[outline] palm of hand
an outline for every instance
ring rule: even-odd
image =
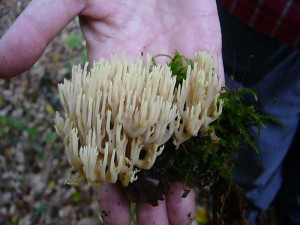
[[[163,1],[155,0],[143,2],[139,1],[100,1],[91,1],[91,4],[82,11],[80,19],[82,30],[88,44],[90,60],[96,60],[102,56],[106,57],[115,51],[120,53],[125,49],[129,55],[135,56],[143,52],[149,52],[154,55],[161,53],[173,55],[176,50],[189,57],[193,57],[195,53],[200,50],[206,50],[212,52],[216,57],[221,58],[221,33],[216,9],[214,1],[200,1],[197,3],[191,0],[187,1]]]

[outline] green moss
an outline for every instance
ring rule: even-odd
[[[271,116],[259,112],[253,104],[249,104],[247,99],[252,99],[257,102],[257,94],[252,90],[248,88],[240,89],[234,89],[222,88],[218,101],[223,101],[223,111],[217,120],[210,124],[207,130],[200,133],[195,137],[193,137],[181,145],[170,161],[173,166],[183,175],[185,183],[200,186],[211,185],[216,181],[218,176],[226,177],[231,182],[230,171],[232,167],[231,159],[233,154],[237,154],[242,148],[246,144],[257,153],[259,150],[255,143],[257,138],[250,133],[249,128],[255,126],[260,131],[266,121],[278,123],[277,119]],[[169,65],[177,80],[177,84],[181,83],[185,77],[188,65],[193,66],[193,60],[187,58],[176,52]],[[170,151],[174,152],[174,147],[169,145]],[[215,133],[219,140],[212,137]]]
[[[164,54],[160,54],[153,57],[152,61],[155,66],[156,62],[155,59],[158,57],[166,57],[170,59],[171,60],[168,64],[172,72],[173,76],[176,76],[176,87],[185,79],[187,71],[188,66],[191,66],[192,69],[194,61],[182,55],[178,52],[175,52],[174,56],[172,57],[168,55]]]

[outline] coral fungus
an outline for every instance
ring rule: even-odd
[[[222,113],[222,102],[217,100],[220,94],[221,85],[215,69],[215,61],[209,53],[200,52],[195,55],[194,65],[188,67],[185,80],[176,88],[176,79],[168,65],[152,65],[152,57],[148,55],[144,61],[141,56],[136,60],[129,59],[124,53],[120,59],[115,55],[108,60],[102,59],[94,63],[91,69],[87,70],[88,64],[82,69],[79,65],[73,68],[71,80],[65,80],[59,87],[60,97],[65,113],[62,117],[57,113],[55,121],[57,133],[62,137],[72,172],[77,172],[67,179],[67,184],[76,185],[81,183],[86,179],[90,185],[101,185],[106,182],[114,183],[119,179],[125,187],[138,178],[138,171],[151,168],[155,162],[156,158],[161,154],[167,141],[173,137],[175,145],[174,149],[189,138],[198,134],[199,130],[204,129]]]

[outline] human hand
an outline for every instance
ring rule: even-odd
[[[186,1],[173,0],[169,1],[162,1],[154,0],[142,2],[136,0],[126,1],[115,0],[111,1],[103,0],[33,0],[17,19],[13,25],[0,40],[0,77],[8,78],[17,75],[33,66],[53,38],[75,17],[79,15],[82,31],[87,41],[87,46],[89,54],[89,61],[94,61],[102,57],[106,57],[114,53],[120,53],[124,50],[130,55],[134,57],[142,52],[154,55],[161,53],[172,55],[176,50],[186,56],[192,58],[197,51],[204,50],[210,52],[217,58],[219,74],[222,81],[224,76],[221,51],[221,34],[216,5],[215,1],[208,0],[194,1],[190,0]]]
[[[224,81],[221,51],[221,35],[216,5],[215,1],[207,0],[195,1],[189,0],[185,1],[173,0],[167,1],[151,0],[147,1],[87,0],[33,0],[19,17],[14,24],[0,40],[0,77],[10,77],[15,76],[29,68],[37,61],[51,41],[75,16],[79,15],[82,32],[86,39],[90,62],[103,57],[107,57],[113,53],[122,53],[125,49],[128,56],[135,57],[143,52],[155,55],[161,53],[172,55],[176,50],[186,56],[192,58],[197,51],[204,50],[211,52],[217,59],[220,78]],[[156,224],[162,225],[167,224],[182,225],[191,223],[193,215],[194,199],[194,191],[190,192],[186,198],[182,198],[183,186],[179,183],[174,183],[166,197],[165,201],[160,202],[159,206],[153,207],[147,204],[138,204],[137,211],[139,225]],[[117,185],[107,184],[98,191],[102,210],[106,212],[105,217],[106,224],[130,224],[130,218],[129,203]]]

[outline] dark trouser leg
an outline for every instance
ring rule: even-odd
[[[255,31],[236,19],[221,8],[219,9],[223,38],[223,58],[225,71],[229,76],[234,75],[237,84],[255,89],[259,95],[259,101],[256,105],[264,112],[279,118],[288,127],[284,128],[276,125],[267,124],[267,127],[261,131],[261,135],[257,143],[261,153],[257,154],[248,149],[243,149],[240,156],[236,161],[236,165],[233,174],[234,178],[246,192],[246,198],[249,203],[249,208],[247,212],[250,224],[255,224],[255,218],[260,211],[266,209],[274,199],[282,184],[283,174],[288,172],[282,168],[284,159],[292,146],[293,139],[296,133],[299,121],[300,107],[300,55],[299,51],[280,43],[274,39],[268,37]],[[299,210],[300,202],[299,196],[300,190],[294,187],[295,191],[284,191],[284,198],[290,207],[287,213],[291,216],[293,210]],[[298,166],[298,170],[289,172],[291,179],[285,179],[284,182],[290,182],[296,179],[299,181],[300,177],[300,170]],[[293,184],[286,186],[293,187]],[[254,134],[257,131],[253,129]]]

